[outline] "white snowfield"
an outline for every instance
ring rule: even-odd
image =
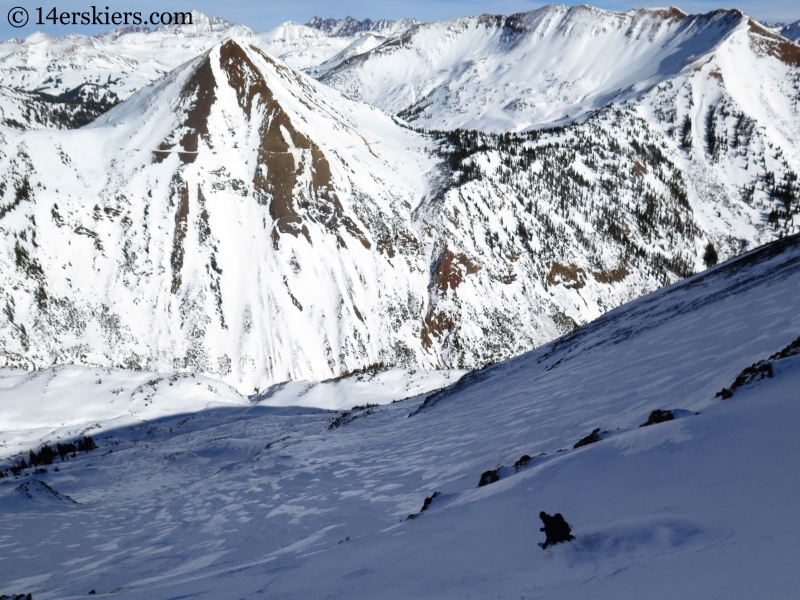
[[[198,374],[167,374],[73,365],[65,365],[30,372],[18,369],[0,368],[0,460],[10,460],[46,443],[51,445],[84,435],[102,436],[108,431],[177,415],[198,413],[203,410],[222,406],[307,407],[329,410],[348,410],[355,406],[382,405],[437,390],[457,381],[466,372],[456,370],[412,371],[396,368],[360,373],[327,381],[294,381],[278,384],[248,399],[223,382]]]
[[[799,591],[800,520],[796,499],[800,483],[800,440],[795,429],[800,416],[800,318],[795,297],[800,286],[800,238],[794,235],[623,306],[543,348],[468,375],[442,392],[372,409],[355,410],[333,421],[331,413],[299,408],[219,407],[97,434],[98,449],[49,467],[47,473],[0,479],[1,594],[26,593],[48,600],[83,597],[91,591],[112,598],[375,598],[400,599],[525,598],[672,599],[676,598],[787,599]],[[538,512],[561,513],[573,527],[574,541],[543,551]],[[673,410],[672,420],[640,428],[655,409]],[[596,429],[601,441],[576,449],[572,445]],[[482,472],[496,469],[499,481],[477,488]],[[435,492],[439,492],[423,513],[409,520]],[[512,466],[525,455],[532,458],[518,470]],[[715,395],[723,388],[733,393],[727,400]]]
[[[388,369],[356,374],[351,376],[317,382],[313,381],[293,381],[276,384],[265,391],[250,397],[251,401],[261,406],[283,407],[290,406],[315,407],[330,410],[348,410],[356,406],[382,405],[437,390],[455,382],[467,372],[462,370],[409,370],[398,368]]]
[[[123,369],[95,368],[76,365],[66,365],[32,372],[6,368],[0,369],[0,460],[12,457],[48,442],[53,444],[83,435],[102,435],[103,430],[118,428],[176,414],[193,413],[211,407],[229,405],[249,405],[248,400],[224,383],[201,375],[189,374],[178,375],[128,371]]]

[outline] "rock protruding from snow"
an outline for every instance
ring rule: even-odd
[[[680,283],[631,302],[549,345],[462,379],[447,396],[411,420],[406,404],[387,405],[345,427],[325,432],[330,412],[245,406],[183,414],[103,432],[102,444],[115,452],[69,459],[47,475],[47,482],[84,503],[67,509],[38,509],[12,491],[19,481],[0,479],[0,537],[3,547],[0,591],[32,591],[41,598],[79,598],[92,589],[121,598],[215,598],[263,596],[267,584],[270,598],[463,598],[479,596],[566,598],[792,598],[800,587],[800,572],[796,567],[800,449],[798,441],[800,367],[797,292],[800,287],[800,236],[781,240]],[[548,553],[539,551],[539,510],[567,515],[577,539]],[[712,398],[742,367],[776,354],[774,376],[737,390],[734,402]],[[558,452],[601,423],[609,432],[601,443]],[[638,426],[654,408],[676,406],[673,420],[649,427]],[[476,489],[479,474],[500,464],[499,481]],[[533,458],[524,470],[511,467],[523,451]],[[84,395],[72,392],[72,414],[78,417]]]
[[[380,113],[312,80],[246,42],[225,41],[123,103],[81,131],[39,139],[23,135],[1,140],[9,166],[5,190],[22,190],[1,204],[5,227],[26,211],[46,210],[35,219],[54,234],[46,256],[33,246],[20,251],[30,269],[2,271],[4,275],[34,277],[41,302],[28,307],[58,329],[66,325],[96,363],[162,371],[194,371],[213,374],[248,392],[284,380],[322,380],[374,364],[434,368],[439,361],[422,347],[419,316],[426,297],[427,265],[411,212],[428,189],[426,174],[435,162],[421,151],[431,142]],[[54,340],[56,329],[36,338],[69,362],[83,359]],[[62,295],[70,295],[76,321],[56,316]],[[2,314],[22,323],[27,309],[15,299],[15,308]],[[21,357],[25,350],[3,340],[3,355]],[[116,316],[97,322],[98,300]],[[103,273],[105,291],[100,291],[87,273]],[[14,357],[8,365],[23,367],[32,363]],[[24,152],[33,162],[15,162]],[[95,326],[112,335],[92,335]],[[73,291],[59,288],[71,280]],[[109,293],[115,300],[99,300]]]
[[[596,318],[624,302],[704,269],[703,252],[711,242],[722,260],[796,230],[800,124],[792,108],[799,80],[790,42],[731,11],[689,18],[676,11],[644,11],[640,21],[668,29],[678,21],[696,50],[718,35],[714,52],[621,105],[611,104],[566,127],[493,135],[461,130],[425,135],[292,69],[246,37],[219,43],[77,132],[2,132],[0,216],[3,229],[0,356],[6,365],[27,368],[74,362],[166,372],[198,372],[222,379],[248,395],[282,381],[326,379],[379,364],[410,369],[475,368],[527,351]],[[622,16],[583,8],[571,12],[572,31]],[[285,38],[346,40],[295,23],[285,28]],[[501,26],[523,41],[528,21],[504,18]],[[525,17],[561,14],[552,7]],[[430,394],[426,407],[447,394]]]

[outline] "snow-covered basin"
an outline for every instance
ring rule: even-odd
[[[225,406],[245,406],[250,403],[231,387],[217,380],[194,374],[174,375],[109,368],[97,368],[75,365],[65,365],[37,371],[0,368],[0,460],[31,448],[35,449],[44,441],[66,440],[84,434],[95,436],[107,429],[113,429],[170,415],[190,413],[209,408]]]
[[[0,368],[0,460],[38,447],[46,441],[55,442],[83,435],[101,436],[105,431],[172,416],[191,414],[208,409],[239,406],[308,407],[330,410],[346,410],[358,405],[384,404],[436,390],[457,381],[466,371],[410,371],[403,369],[392,369],[321,382],[287,382],[274,386],[262,394],[246,398],[230,386],[212,378],[194,374],[168,374],[70,365],[35,371]]]

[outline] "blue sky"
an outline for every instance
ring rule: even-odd
[[[305,22],[314,15],[340,18],[350,15],[356,18],[391,19],[408,16],[427,21],[481,13],[510,14],[534,9],[547,3],[528,0],[414,0],[399,2],[380,0],[343,0],[333,3],[316,0],[294,0],[290,2],[249,2],[230,0],[223,2],[208,0],[154,0],[120,2],[96,0],[0,0],[0,39],[26,36],[39,29],[58,35],[76,32],[90,34],[105,30],[111,27],[39,26],[34,25],[36,7],[42,7],[45,13],[54,6],[60,11],[88,11],[93,3],[102,9],[109,5],[111,11],[140,11],[148,13],[154,10],[165,11],[195,9],[247,25],[256,30],[265,31],[287,20]],[[690,0],[676,3],[686,12],[705,12],[719,8],[738,8],[760,20],[800,21],[800,0],[743,0],[733,4],[710,0]],[[626,10],[634,6],[665,6],[669,2],[640,0],[598,0],[590,3],[596,6],[613,10]],[[26,8],[32,17],[28,25],[20,29],[14,29],[7,23],[7,15],[10,9],[19,6]],[[567,4],[578,4],[583,2],[567,2]]]

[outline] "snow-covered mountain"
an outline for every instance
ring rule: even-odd
[[[657,85],[744,46],[752,50],[745,58],[739,51],[736,66],[755,71],[763,61],[757,59],[767,54],[786,66],[797,67],[800,49],[761,27],[736,9],[688,16],[677,9],[639,9],[621,13],[584,6],[549,5],[531,12],[509,16],[484,15],[418,25],[399,39],[345,62],[322,77],[323,81],[351,95],[423,127],[438,129],[467,128],[498,132],[524,130],[532,127],[566,123],[615,102],[638,98]]]
[[[88,430],[100,448],[11,474],[20,457],[0,463],[9,475],[0,479],[0,535],[4,548],[0,594],[33,594],[34,598],[76,598],[92,592],[128,599],[207,598],[301,598],[595,598],[606,600],[625,598],[792,598],[799,588],[797,490],[800,485],[797,388],[800,383],[800,321],[796,299],[800,283],[800,239],[795,235],[631,303],[534,352],[465,376],[446,390],[383,406],[340,412],[228,404],[117,428]],[[573,527],[574,541],[543,550],[538,512],[561,513]],[[96,374],[102,383],[75,378],[75,400],[124,373]],[[157,406],[175,390],[165,380],[141,384]],[[0,407],[7,410],[31,405],[16,388],[9,394],[0,389]],[[188,377],[175,380],[182,396],[195,386],[195,400],[214,395]],[[69,371],[61,370],[58,379],[67,393]],[[37,379],[17,387],[36,391]],[[76,401],[70,416],[79,416],[81,404]],[[50,444],[69,442],[52,434]]]
[[[0,131],[0,203],[2,303],[0,358],[6,366],[27,368],[74,362],[166,372],[193,371],[220,378],[246,394],[286,380],[321,380],[376,364],[417,369],[474,368],[522,353],[595,318],[626,301],[702,269],[706,265],[797,230],[796,151],[789,146],[794,124],[767,129],[725,107],[685,124],[686,105],[636,104],[607,108],[580,124],[518,136],[461,132],[426,135],[309,78],[242,40],[222,42],[111,110],[88,127],[75,131]],[[779,153],[765,150],[781,133],[787,138]]]
[[[90,86],[84,85],[76,89],[71,95],[53,96],[38,92],[28,92],[0,86],[0,125],[22,130],[47,128],[60,129],[73,129],[90,123],[110,108],[114,104],[92,99]]]
[[[120,29],[96,37],[35,35],[0,44],[0,525],[0,593],[55,599],[107,594],[134,599],[190,597],[362,598],[787,598],[796,595],[798,444],[800,229],[800,46],[735,10],[688,16],[675,9],[619,12],[551,6],[513,17],[482,16],[392,30],[396,23],[315,20],[260,33],[197,13],[192,28]],[[575,528],[576,541],[542,552],[538,511],[561,512]]]
[[[89,127],[74,131],[2,132],[3,194],[1,217],[5,303],[2,349],[5,365],[42,367],[55,361],[136,367],[157,371],[190,370],[218,374],[246,391],[289,379],[322,379],[374,363],[424,367],[418,315],[424,302],[429,268],[410,214],[427,190],[426,174],[434,161],[418,150],[432,143],[376,110],[347,99],[252,47],[229,40],[217,46],[99,118]]]
[[[376,39],[382,42],[384,37],[370,35],[346,38],[333,36],[314,28],[292,22],[287,22],[264,34],[257,34],[252,42],[266,52],[283,60],[296,69],[305,70],[313,69],[344,52],[347,57],[358,53],[358,49],[362,47],[364,52],[370,49],[376,45],[370,44],[370,40]],[[353,46],[353,50],[348,50],[349,46]]]
[[[335,55],[321,62],[315,61],[315,64],[308,64],[305,68],[306,72],[315,77],[318,77],[337,67],[352,58],[363,54],[381,45],[387,41],[386,37],[381,36],[369,33],[357,37],[347,46]]]
[[[145,28],[124,28],[96,36],[71,35],[61,38],[42,33],[34,33],[23,40],[13,39],[0,44],[0,75],[3,85],[29,91],[39,91],[54,95],[66,93],[87,84],[99,87],[109,100],[121,101],[184,62],[195,57],[225,36],[227,29],[220,29],[220,23],[215,22],[214,26],[200,27],[185,33],[175,28],[165,28],[152,31]],[[206,16],[199,13],[192,13],[198,18]],[[236,32],[243,28],[237,26]]]

